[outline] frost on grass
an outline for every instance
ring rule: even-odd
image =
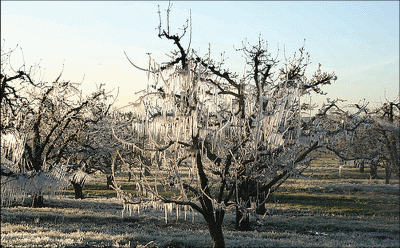
[[[165,223],[164,212],[150,208],[140,208],[140,215],[136,212],[132,213],[133,217],[121,217],[122,208],[117,198],[89,198],[78,201],[72,198],[58,197],[49,198],[45,208],[35,209],[24,207],[7,207],[2,209],[1,224],[1,245],[9,247],[65,247],[92,246],[139,247],[153,241],[148,247],[210,247],[210,241],[204,221],[200,218],[195,218],[194,222],[184,220],[184,212],[179,212],[179,220],[176,220],[176,211],[168,212],[168,224]],[[327,216],[316,213],[309,215],[295,215],[295,211],[300,214],[299,209],[286,209],[284,205],[278,205],[278,211],[262,226],[257,226],[255,231],[245,232],[233,231],[234,212],[228,212],[224,225],[226,247],[375,247],[398,247],[398,220],[382,218],[361,218],[356,220],[346,216],[338,217]],[[325,184],[327,180],[322,180],[321,185]],[[39,218],[38,224],[33,220]],[[315,183],[312,187],[319,186]]]

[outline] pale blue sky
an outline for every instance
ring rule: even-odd
[[[384,101],[385,95],[391,101],[399,96],[399,1],[378,2],[366,1],[322,1],[318,2],[282,1],[275,2],[267,1],[242,2],[238,1],[173,1],[171,16],[171,27],[174,32],[184,24],[191,8],[193,26],[192,47],[205,54],[210,43],[213,59],[218,59],[221,52],[225,51],[228,57],[227,66],[233,70],[242,72],[244,63],[240,53],[235,51],[233,47],[239,48],[244,40],[255,43],[260,33],[263,39],[268,41],[271,53],[275,55],[279,46],[282,61],[284,46],[286,51],[286,56],[290,56],[302,46],[305,38],[306,50],[310,53],[312,64],[309,68],[310,75],[320,62],[323,70],[336,73],[338,79],[334,85],[324,88],[328,95],[323,97],[347,99],[350,103],[365,98],[373,104]],[[66,60],[62,79],[81,82],[85,74],[84,86],[86,91],[95,90],[95,84],[105,83],[108,89],[120,87],[119,106],[125,104],[134,98],[134,93],[147,85],[147,76],[142,72],[132,67],[124,56],[124,50],[138,64],[144,67],[149,63],[146,53],[150,52],[154,58],[164,62],[169,58],[164,55],[174,48],[172,42],[159,39],[157,29],[158,23],[157,4],[164,10],[168,5],[167,1],[147,2],[131,1],[125,2],[87,1],[25,2],[1,1],[1,31],[2,45],[7,50],[17,44],[22,47],[27,66],[40,62],[45,69],[45,81],[55,80]],[[13,64],[16,68],[22,57],[20,51],[13,56]],[[314,98],[319,101],[323,98]]]

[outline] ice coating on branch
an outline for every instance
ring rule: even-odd
[[[1,154],[5,159],[8,155],[15,166],[16,165],[18,164],[22,156],[24,151],[25,139],[26,135],[21,134],[14,128],[6,128],[1,131]],[[19,169],[18,167],[14,167],[14,171],[18,171]]]
[[[6,206],[12,204],[16,201],[23,202],[26,197],[28,196],[53,195],[66,188],[70,185],[71,174],[67,173],[65,165],[60,165],[52,167],[54,168],[47,172],[40,172],[18,173],[14,174],[10,176],[2,176],[1,181],[1,205]]]

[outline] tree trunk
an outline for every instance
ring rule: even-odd
[[[248,215],[244,215],[239,209],[236,209],[236,216],[235,227],[237,231],[251,231],[252,229],[250,225],[250,219]]]
[[[81,185],[81,184],[73,182],[72,183],[73,187],[74,185],[75,195],[75,199],[84,199],[84,195],[82,189],[84,188]]]
[[[204,193],[199,199],[200,203],[203,209],[199,211],[203,216],[207,224],[208,229],[212,239],[212,247],[214,248],[225,247],[225,244],[222,230],[222,226],[223,220],[225,213],[225,211],[221,209],[214,209],[212,201],[210,199],[210,188],[206,185],[208,184],[208,180],[204,172],[203,163],[202,163],[200,151],[197,152],[196,159],[196,163],[198,171],[198,174],[202,188]],[[193,143],[197,143],[196,136]],[[215,217],[213,216],[215,212]]]
[[[251,202],[250,204],[249,196],[250,192],[256,190],[256,182],[252,181],[253,180],[246,179],[243,183],[239,185],[238,190],[238,195],[242,202],[247,202],[246,207],[251,207]],[[236,230],[241,231],[251,231],[252,229],[250,225],[250,219],[248,215],[244,215],[237,207],[236,209],[236,217],[235,226]]]
[[[206,221],[207,225],[212,241],[212,247],[215,248],[221,248],[225,247],[225,243],[222,228],[222,223],[220,224],[216,223],[213,216],[204,216],[204,217]]]
[[[32,207],[36,208],[40,208],[44,207],[44,202],[43,195],[36,195],[32,196]]]
[[[267,210],[266,211],[265,203],[264,203],[260,205],[256,208],[256,213],[260,215],[264,215]],[[262,202],[263,202],[264,199],[263,199],[261,200],[259,201]]]
[[[114,178],[113,175],[107,175],[107,189],[110,189],[111,188],[110,185],[113,185],[112,182]]]
[[[364,162],[362,161],[359,166],[360,166],[359,169],[360,169],[360,173],[364,173]]]
[[[385,184],[389,184],[390,183],[391,171],[387,168],[385,168]]]
[[[377,165],[372,163],[371,162],[370,169],[370,178],[373,179],[378,179],[377,169]]]

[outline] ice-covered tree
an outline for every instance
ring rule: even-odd
[[[353,160],[363,165],[366,163],[370,164],[370,178],[377,178],[377,166],[385,167],[385,182],[389,183],[392,172],[399,176],[399,156],[400,152],[399,137],[399,105],[398,101],[388,101],[380,106],[373,109],[362,108],[359,103],[351,106],[361,114],[353,119],[365,119],[364,124],[354,130],[354,135],[349,139],[342,139],[330,144],[327,148],[344,161],[349,161]],[[340,117],[346,114],[343,112],[335,113]],[[349,125],[343,123],[344,126]]]
[[[148,69],[143,69],[128,59],[134,67],[146,71],[152,75],[153,81],[133,106],[132,128],[129,140],[114,134],[121,142],[150,159],[152,163],[144,163],[139,158],[138,163],[149,172],[147,176],[135,178],[141,188],[146,189],[148,199],[130,200],[132,204],[143,204],[152,200],[160,200],[165,203],[188,206],[200,213],[204,218],[208,227],[214,248],[224,246],[222,224],[226,211],[236,208],[237,228],[241,230],[249,230],[249,216],[253,216],[259,220],[263,219],[257,212],[266,213],[262,208],[269,193],[273,191],[290,176],[300,173],[306,168],[313,152],[323,147],[336,135],[345,132],[345,128],[331,124],[335,122],[326,114],[335,105],[335,101],[330,101],[314,116],[307,119],[302,117],[302,111],[308,110],[311,106],[302,102],[302,96],[311,92],[322,93],[320,86],[329,84],[337,77],[333,74],[322,72],[321,65],[311,78],[307,78],[305,74],[310,59],[303,47],[291,58],[286,59],[281,63],[268,52],[267,43],[260,38],[256,45],[244,44],[238,51],[244,54],[247,71],[241,76],[224,68],[225,60],[223,56],[218,63],[212,59],[209,53],[202,57],[190,48],[190,43],[186,50],[181,40],[189,29],[190,21],[183,28],[183,35],[172,34],[168,23],[170,8],[167,8],[167,29],[162,28],[160,16],[159,37],[174,41],[177,49],[170,54],[171,62],[159,64],[152,60]]]
[[[80,137],[79,142],[80,146],[78,151],[80,162],[86,165],[86,171],[90,174],[94,172],[101,172],[107,176],[107,186],[111,185],[113,178],[111,165],[114,164],[114,171],[125,165],[133,163],[132,159],[138,154],[129,149],[116,139],[113,135],[113,128],[118,131],[118,136],[125,139],[129,139],[128,134],[132,134],[131,115],[120,110],[111,108],[107,113],[96,125],[92,125],[86,129],[85,133]],[[122,162],[119,156],[117,156],[117,152],[124,156],[125,163]],[[129,170],[129,165],[122,169]],[[118,126],[118,130],[114,128]]]
[[[400,104],[398,100],[396,101],[388,101],[381,106],[376,112],[375,117],[375,124],[373,127],[373,132],[376,133],[380,140],[375,144],[380,147],[384,147],[382,152],[379,154],[382,161],[381,165],[385,168],[386,174],[386,178],[385,182],[388,184],[390,180],[391,174],[394,173],[400,178],[400,163],[399,159],[400,155],[400,134],[399,130],[400,122]]]
[[[102,87],[88,96],[83,96],[78,84],[60,80],[62,72],[54,82],[45,82],[39,77],[40,66],[36,65],[27,69],[25,65],[14,71],[9,59],[13,51],[7,53],[2,51],[1,92],[1,125],[2,139],[2,151],[15,150],[11,157],[5,152],[6,158],[10,158],[15,163],[11,174],[24,173],[44,174],[51,171],[60,164],[66,164],[79,147],[78,139],[88,127],[99,121],[106,114],[98,110],[98,105],[107,101],[108,94]],[[43,206],[43,193],[41,189],[32,192],[33,206]],[[18,150],[13,146],[18,145]],[[18,162],[14,157],[18,157]],[[73,177],[77,179],[82,177]],[[6,188],[5,184],[1,185]]]

